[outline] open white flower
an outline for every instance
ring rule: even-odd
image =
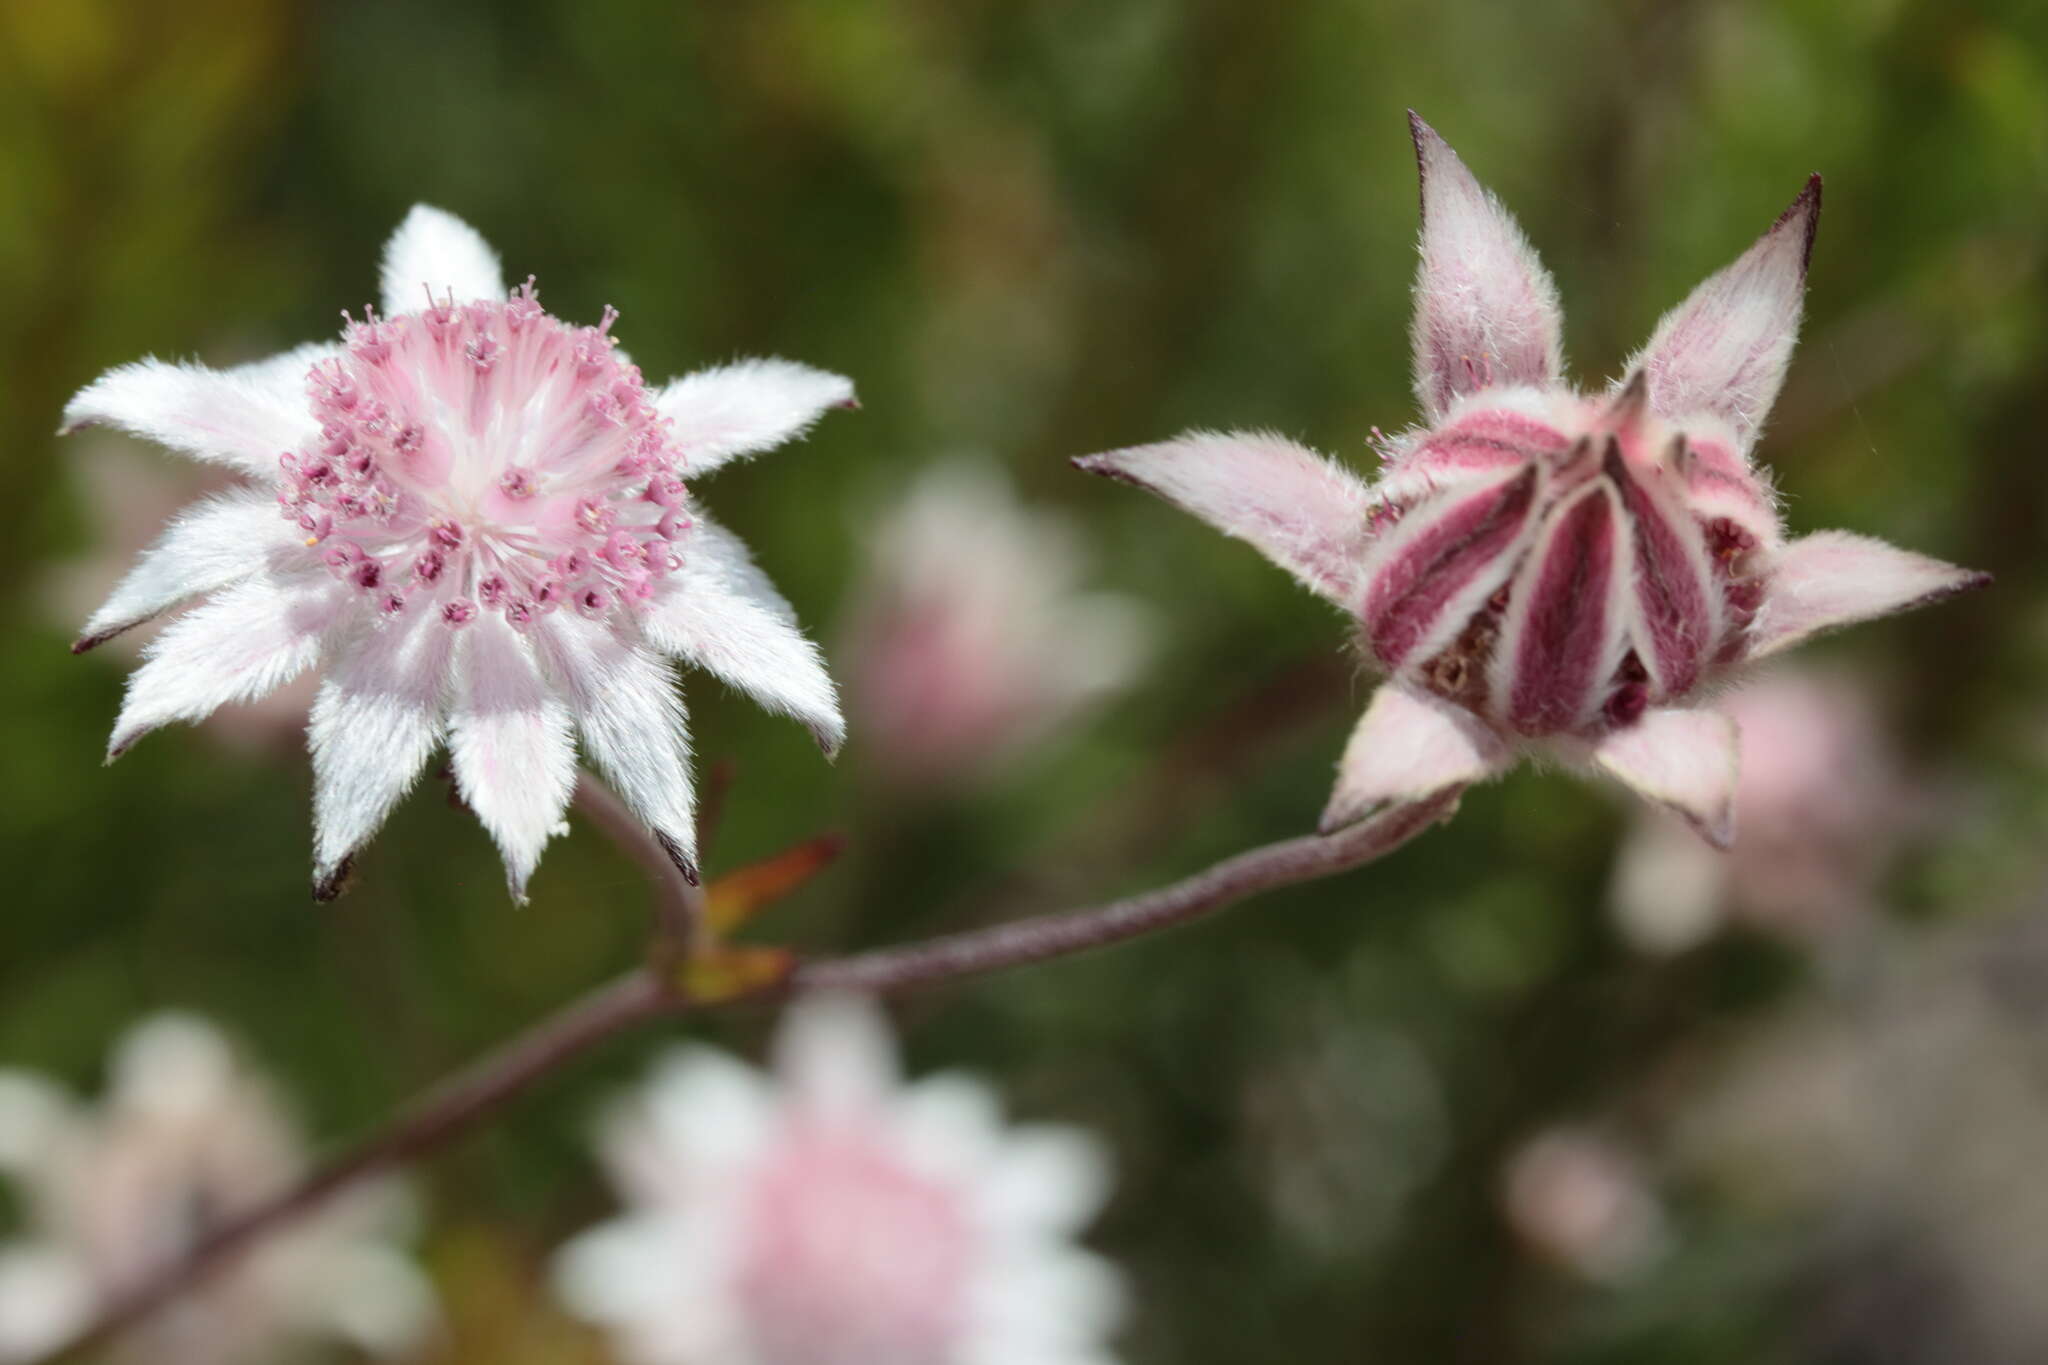
[[[292,1182],[303,1168],[301,1143],[264,1080],[248,1070],[213,1027],[190,1016],[165,1014],[138,1024],[115,1051],[108,1097],[96,1108],[81,1106],[39,1075],[0,1071],[0,1166],[21,1196],[27,1228],[17,1240],[0,1246],[0,1362],[39,1357],[82,1329],[100,1305],[188,1249],[206,1230]],[[119,1349],[119,1359],[159,1365],[272,1365],[319,1341],[342,1341],[376,1357],[412,1349],[434,1327],[436,1311],[428,1284],[393,1240],[408,1221],[396,1188],[383,1185],[264,1241],[259,1249],[132,1332]]]
[[[650,390],[611,338],[612,310],[598,327],[572,327],[544,312],[529,282],[508,295],[495,254],[473,230],[444,212],[417,206],[387,244],[382,273],[383,312],[347,324],[343,338],[225,371],[149,359],[111,370],[70,401],[64,431],[103,422],[246,475],[254,486],[198,503],[179,516],[84,628],[77,652],[196,598],[207,599],[157,637],[132,679],[108,749],[110,760],[151,730],[267,694],[316,665],[325,674],[308,729],[315,770],[315,895],[337,893],[350,861],[445,741],[460,790],[500,847],[517,897],[562,818],[574,782],[575,738],[689,876],[696,876],[688,746],[671,658],[694,663],[809,727],[829,754],[844,738],[834,687],[789,607],[734,537],[699,511],[682,481],[803,434],[827,407],[853,405],[849,380],[776,359],[734,362]]]
[[[1039,1125],[1004,1130],[994,1092],[966,1076],[941,1075],[904,1088],[889,1035],[877,1008],[861,1000],[831,996],[797,1003],[782,1026],[773,1080],[720,1053],[695,1048],[677,1053],[604,1129],[605,1156],[632,1213],[578,1237],[557,1260],[559,1290],[573,1310],[610,1328],[622,1358],[634,1365],[1107,1365],[1104,1342],[1121,1313],[1120,1279],[1108,1264],[1071,1241],[1106,1193],[1106,1161],[1094,1140],[1076,1130]]]

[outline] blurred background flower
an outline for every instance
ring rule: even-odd
[[[1363,874],[1288,892],[1182,934],[907,1000],[899,1020],[910,1074],[969,1067],[1025,1111],[1099,1131],[1118,1153],[1118,1192],[1090,1239],[1132,1276],[1131,1321],[1116,1349],[1135,1365],[1255,1360],[1884,1365],[1917,1306],[1922,1359],[1991,1360],[1902,1253],[1798,1260],[1780,1216],[1738,1217],[1740,1190],[1774,1177],[1781,1143],[1676,1161],[1666,1133],[1719,1082],[1721,1059],[1843,992],[1909,926],[1929,939],[2039,906],[2047,822],[2048,464],[2034,454],[2048,420],[2048,9],[2030,0],[1562,0],[1558,3],[1172,0],[760,0],[744,5],[248,0],[0,0],[0,571],[22,605],[0,643],[0,1061],[92,1091],[109,1036],[174,1001],[255,1038],[313,1134],[349,1134],[515,1026],[640,958],[646,935],[641,874],[581,825],[550,850],[546,894],[514,913],[487,836],[440,800],[407,801],[369,852],[348,900],[314,912],[302,888],[308,770],[299,743],[258,762],[195,728],[98,766],[125,661],[75,657],[47,575],[110,542],[71,448],[52,439],[65,398],[109,365],[146,353],[230,365],[330,331],[370,289],[363,266],[409,204],[428,198],[474,223],[571,318],[630,304],[634,360],[658,375],[765,351],[851,376],[864,403],[772,460],[720,473],[716,505],[822,642],[846,640],[876,489],[908,488],[935,451],[982,450],[1032,513],[1062,517],[1094,567],[1077,583],[1134,600],[1153,618],[1153,659],[1120,694],[998,774],[913,805],[863,777],[879,743],[857,724],[838,773],[803,732],[698,679],[688,689],[704,771],[729,770],[708,875],[836,830],[843,859],[748,932],[824,953],[1140,888],[1312,825],[1365,691],[1320,604],[1202,526],[1073,473],[1066,458],[1192,427],[1267,427],[1368,468],[1370,432],[1411,423],[1407,325],[1417,223],[1404,108],[1417,107],[1513,207],[1573,304],[1566,348],[1578,375],[1611,377],[1654,320],[1818,169],[1828,198],[1797,358],[1761,443],[1796,533],[1845,524],[1999,576],[1988,593],[1817,645],[1809,661],[1868,697],[1887,762],[1908,789],[1908,826],[1879,840],[1848,939],[1715,932],[1684,954],[1638,953],[1605,911],[1627,813],[1594,787],[1531,770],[1469,795],[1457,820]],[[549,1250],[615,1208],[584,1147],[588,1116],[669,1040],[608,1047],[418,1173],[432,1213],[420,1243],[449,1327],[436,1361],[597,1365],[610,1348],[543,1293]],[[1662,1211],[1664,1253],[1619,1281],[1560,1274],[1505,1214],[1500,1185],[1517,1152],[1560,1124],[1615,1144]],[[1916,1182],[1862,1180],[1858,1223],[1913,1225]],[[771,1020],[748,1013],[691,1023],[700,1042],[759,1056]],[[1909,1102],[1870,1088],[1855,1125],[1896,1129]],[[2030,1097],[1991,1049],[1982,1085]],[[1823,1351],[1811,1309],[1837,1313]]]
[[[264,1078],[252,1072],[211,1025],[189,1015],[159,1014],[130,1029],[113,1054],[105,1099],[96,1106],[80,1105],[33,1073],[0,1072],[0,1170],[13,1184],[24,1225],[0,1250],[0,1359],[28,1360],[84,1328],[98,1306],[136,1284],[218,1224],[293,1181],[304,1168],[304,1148]],[[371,1187],[275,1239],[121,1343],[119,1359],[161,1365],[258,1365],[319,1358],[311,1353],[331,1340],[350,1344],[367,1359],[395,1359],[424,1342],[436,1322],[432,1291],[397,1241],[411,1220],[396,1186]]]
[[[1737,794],[1739,839],[1727,856],[1698,848],[1699,840],[1681,821],[1657,811],[1638,811],[1618,852],[1610,896],[1619,927],[1630,942],[1648,953],[1670,953],[1692,948],[1728,921],[1797,943],[1814,945],[1849,934],[1871,913],[1883,874],[1916,820],[1929,815],[1900,770],[1887,723],[1865,687],[1849,676],[1781,669],[1726,698],[1721,708],[1738,722],[1742,738]]]
[[[900,502],[874,518],[866,535],[865,571],[843,611],[846,617],[839,654],[864,767],[897,787],[944,786],[1001,775],[1096,704],[1133,683],[1151,649],[1151,618],[1129,597],[1080,590],[1092,559],[1077,527],[1064,517],[1023,506],[1002,471],[983,459],[935,463],[918,476]]]
[[[646,1090],[605,1126],[604,1157],[630,1211],[571,1242],[559,1262],[561,1293],[572,1308],[609,1328],[632,1365],[998,1365],[1011,1361],[1107,1365],[1106,1338],[1121,1314],[1121,1281],[1108,1263],[1070,1243],[1107,1195],[1107,1156],[1089,1134],[1045,1124],[1005,1130],[996,1095],[980,1081],[955,1072],[904,1086],[885,1021],[871,1002],[815,996],[792,1005],[778,1031],[772,1079],[708,1049],[680,1052],[662,1064]]]

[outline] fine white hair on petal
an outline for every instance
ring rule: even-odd
[[[310,717],[309,742],[314,767],[315,895],[324,900],[336,893],[349,856],[371,836],[418,777],[443,734],[453,632],[425,613],[366,630],[322,684]]]
[[[1444,139],[1411,110],[1410,117],[1421,183],[1422,224],[1412,332],[1415,394],[1431,422],[1440,420],[1460,395],[1495,385],[1549,385],[1562,376],[1562,316],[1555,284],[1509,212],[1474,176]]]
[[[292,354],[230,371],[147,359],[113,368],[75,395],[66,407],[60,435],[83,427],[103,424],[209,462],[221,464],[269,484],[280,476],[279,457],[319,435],[304,389],[304,369],[295,381],[288,378]]]
[[[755,699],[764,707],[790,716],[808,726],[827,755],[836,753],[846,735],[835,688],[818,647],[795,627],[789,606],[752,565],[743,546],[731,536],[706,536],[701,521],[680,548],[684,566],[664,579],[662,594],[643,618],[643,631],[657,648],[703,668]]]
[[[428,205],[415,205],[385,245],[381,273],[382,307],[387,318],[420,310],[429,296],[445,301],[452,290],[455,302],[502,301],[506,296],[499,258],[480,234],[456,216]]]
[[[278,401],[310,410],[307,398],[308,375],[315,365],[341,357],[345,348],[338,342],[322,341],[303,343],[288,350],[257,360],[228,367],[221,372],[234,380],[255,385],[276,396]]]
[[[1349,612],[1358,609],[1359,565],[1368,541],[1367,512],[1372,499],[1365,484],[1347,470],[1307,448],[1272,433],[1221,433],[1196,431],[1167,442],[1082,457],[1074,462],[1079,468],[1148,489],[1230,535],[1245,540],[1314,591]]]
[[[1640,795],[1674,810],[1703,838],[1718,848],[1726,849],[1735,841],[1735,796],[1739,759],[1738,730],[1732,718],[1711,709],[1664,708],[1649,711],[1634,725],[1613,732],[1599,742],[1592,753],[1596,765]]]
[[[325,579],[306,576],[283,579],[266,575],[234,584],[173,623],[145,649],[145,661],[129,678],[122,708],[109,741],[108,759],[116,758],[143,735],[173,721],[199,721],[226,703],[259,699],[296,677],[320,656],[324,637],[350,601],[344,590]]]
[[[672,423],[672,433],[684,452],[686,478],[706,474],[738,457],[770,449],[804,434],[828,408],[855,405],[853,382],[842,376],[776,358],[742,360],[692,373],[671,382],[654,399],[657,410]]]
[[[502,852],[513,897],[523,902],[527,883],[570,800],[575,783],[575,755],[570,709],[542,677],[529,645],[495,612],[474,622],[462,632],[455,663],[457,683],[449,724],[449,747],[454,776],[465,801],[476,813]]]
[[[863,1108],[883,1100],[900,1083],[896,1044],[881,1006],[865,996],[833,992],[805,996],[788,1009],[775,1037],[775,1072],[799,1104],[823,1112]]]
[[[216,590],[262,568],[267,552],[296,545],[290,526],[280,518],[275,499],[266,490],[238,489],[196,502],[179,513],[85,624],[72,650],[81,653],[195,596]]]
[[[1356,823],[1387,803],[1421,801],[1451,787],[1482,781],[1506,769],[1513,756],[1505,742],[1473,713],[1395,682],[1380,686],[1348,741],[1339,764],[1337,780],[1319,825],[1325,833]]]
[[[694,799],[684,705],[672,670],[655,651],[616,633],[609,626],[559,612],[543,619],[532,635],[551,680],[569,696],[586,752],[625,802],[649,827],[687,876],[696,877]]]
[[[1990,576],[1896,547],[1878,539],[1843,531],[1826,531],[1793,540],[1780,551],[1770,566],[1767,595],[1752,632],[1749,658],[1759,658],[1781,651],[1820,632],[1922,606],[1990,582]]]
[[[1782,384],[1797,337],[1806,276],[1821,205],[1821,180],[1817,174],[1771,227],[1743,256],[1696,287],[1686,300],[1662,318],[1647,345],[1630,362],[1625,373],[1646,372],[1654,410],[1673,420],[1707,413],[1731,424],[1745,452],[1754,442]]]

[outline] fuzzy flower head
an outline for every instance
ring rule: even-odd
[[[423,205],[393,235],[383,265],[383,309],[348,321],[342,339],[225,372],[148,360],[114,369],[71,400],[65,430],[102,422],[238,471],[254,484],[188,508],[85,625],[80,652],[195,597],[207,600],[156,638],[132,680],[108,750],[111,759],[152,729],[265,695],[310,668],[325,672],[309,730],[316,775],[316,894],[333,895],[351,858],[445,740],[458,786],[500,845],[517,896],[560,821],[574,780],[573,734],[688,873],[694,876],[690,772],[670,658],[692,662],[809,726],[829,753],[843,737],[833,686],[790,610],[738,541],[703,515],[684,481],[800,434],[828,407],[853,404],[847,380],[781,361],[744,361],[652,387],[616,346],[613,309],[595,326],[572,326],[543,310],[531,280],[508,294],[492,250],[460,221]]]
[[[166,1014],[144,1021],[130,1032],[114,1054],[108,1095],[97,1108],[80,1105],[39,1075],[0,1072],[0,1166],[20,1197],[26,1229],[0,1248],[0,1362],[41,1356],[83,1328],[100,1305],[190,1248],[208,1229],[288,1185],[303,1169],[303,1146],[271,1091],[210,1025],[189,1016]],[[428,1285],[394,1240],[407,1221],[396,1190],[388,1187],[351,1200],[276,1237],[126,1338],[117,1358],[156,1365],[272,1365],[336,1340],[379,1358],[412,1349],[433,1329],[436,1314]]]
[[[1985,581],[1984,576],[1843,531],[1788,540],[1752,449],[1790,361],[1821,198],[1816,176],[1753,247],[1669,312],[1614,386],[1584,394],[1565,381],[1556,288],[1511,217],[1433,129],[1412,119],[1422,185],[1422,231],[1413,338],[1415,390],[1426,424],[1383,443],[1381,477],[1371,485],[1303,447],[1273,436],[1204,434],[1084,459],[1082,467],[1148,487],[1257,547],[1355,618],[1362,654],[1387,677],[1348,746],[1323,826],[1333,830],[1393,801],[1414,800],[1500,772],[1530,745],[1594,766],[1679,812],[1716,845],[1732,840],[1736,732],[1728,718],[1697,705],[1704,691],[1738,667],[1826,629],[1924,604]]]
[[[1105,1197],[1106,1161],[1086,1134],[1053,1127],[1004,1128],[993,1092],[965,1076],[942,1076],[905,1087],[897,1074],[893,1044],[877,1007],[858,999],[829,997],[798,1002],[782,1025],[772,1079],[716,1052],[677,1053],[605,1128],[605,1154],[632,1212],[573,1241],[557,1263],[559,1289],[572,1309],[610,1329],[622,1360],[640,1365],[1109,1365],[1103,1340],[1118,1317],[1120,1290],[1114,1271],[1070,1240]]]
[[[877,525],[869,544],[867,573],[853,597],[844,650],[850,710],[868,740],[873,762],[898,783],[935,785],[988,775],[1003,761],[1047,740],[1086,709],[1130,683],[1149,652],[1150,623],[1136,603],[1112,594],[1083,592],[1078,584],[1086,563],[1073,528],[1054,514],[1025,507],[1000,471],[979,462],[939,464],[918,477],[903,500]]]

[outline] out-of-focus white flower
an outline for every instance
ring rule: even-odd
[[[1516,1232],[1537,1252],[1576,1274],[1600,1282],[1620,1282],[1646,1269],[1668,1245],[1665,1214],[1632,1154],[1610,1140],[1589,1131],[1559,1127],[1537,1134],[1514,1153],[1505,1169],[1502,1192],[1505,1211]]]
[[[609,1328],[623,1358],[637,1365],[1097,1365],[1112,1360],[1102,1343],[1121,1315],[1121,1283],[1113,1268],[1072,1241],[1106,1194],[1107,1162],[1095,1140],[1075,1130],[1045,1126],[1004,1127],[994,1092],[974,1079],[947,1074],[904,1086],[884,1019],[863,999],[832,997],[798,1002],[781,1027],[773,1078],[708,1049],[681,1050],[604,1128],[604,1155],[631,1212],[576,1239],[557,1260],[559,1290],[573,1310]]]
[[[1913,1365],[2048,1361],[2048,1184],[2040,1180],[2041,1153],[2048,1148],[2048,1014],[2048,916],[2034,910],[1988,916],[1931,932],[1877,935],[1853,972],[1743,1029],[1709,1065],[1696,1067],[1671,1127],[1668,1162],[1696,1198],[1715,1200],[1724,1229],[1768,1246],[1787,1279],[1800,1359],[1884,1361]]]
[[[97,1307],[183,1252],[210,1228],[284,1187],[302,1172],[302,1145],[267,1083],[249,1070],[215,1029],[194,1017],[165,1013],[130,1031],[114,1054],[107,1097],[99,1107],[80,1106],[43,1078],[20,1072],[0,1073],[0,1167],[19,1189],[27,1226],[17,1241],[0,1248],[0,1361],[31,1359],[83,1328]],[[121,1360],[151,1365],[273,1365],[322,1340],[340,1340],[379,1358],[407,1350],[425,1338],[437,1319],[431,1290],[395,1241],[410,1220],[399,1189],[382,1185],[266,1240],[245,1258],[133,1330],[117,1349]]]
[[[1671,953],[1695,946],[1730,917],[1776,935],[1811,941],[1842,929],[1868,912],[1873,886],[1910,810],[1904,783],[1867,694],[1838,676],[1786,672],[1768,677],[1724,700],[1722,709],[1737,721],[1742,734],[1742,762],[1736,791],[1745,816],[1742,839],[1724,855],[1703,847],[1676,818],[1648,809],[1639,814],[1618,858],[1611,886],[1612,903],[1623,933],[1644,952]]]
[[[704,516],[683,482],[803,434],[827,408],[854,402],[847,379],[779,360],[741,361],[650,388],[611,337],[612,309],[597,327],[572,327],[546,313],[529,281],[508,295],[494,251],[459,219],[421,205],[399,227],[384,253],[382,314],[349,321],[342,338],[225,371],[145,360],[111,370],[70,400],[64,430],[105,423],[239,473],[251,481],[181,513],[83,628],[80,651],[199,597],[206,599],[153,640],[130,684],[107,751],[110,760],[152,730],[265,695],[316,666],[324,677],[308,727],[315,772],[315,895],[335,895],[350,862],[445,740],[457,786],[498,844],[516,897],[560,823],[574,784],[576,740],[687,875],[695,876],[690,760],[671,660],[689,661],[808,726],[829,753],[844,737],[833,684],[791,610],[737,539]]]
[[[1016,754],[1044,740],[1088,707],[1132,682],[1150,651],[1150,621],[1138,605],[1123,596],[1079,590],[1088,562],[1074,527],[1055,514],[1022,506],[1001,470],[981,462],[955,461],[932,467],[915,482],[905,499],[876,525],[868,543],[867,572],[853,599],[841,657],[848,679],[848,702],[869,763],[893,779],[933,784],[985,775]]]

